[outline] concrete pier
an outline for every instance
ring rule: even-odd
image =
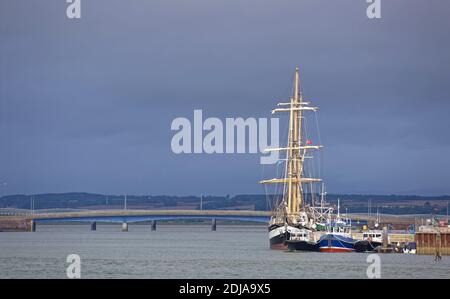
[[[156,231],[156,220],[152,220],[151,223],[151,231]]]
[[[381,253],[393,253],[395,249],[394,247],[389,244],[389,238],[388,229],[385,225],[382,230],[382,243],[381,248],[378,248],[378,252]]]
[[[388,235],[388,231],[387,227],[383,227],[382,234],[382,247],[384,248],[388,248],[389,242]]]
[[[96,231],[97,225],[96,227],[96,222],[95,221],[91,223],[91,231]]]
[[[122,224],[122,232],[128,232],[128,223],[124,222]]]
[[[214,219],[213,217],[211,227],[211,231],[216,231],[217,226],[216,221],[215,217]]]

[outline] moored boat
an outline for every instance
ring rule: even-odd
[[[314,241],[314,238],[311,231],[306,229],[301,229],[295,234],[291,234],[290,239],[285,241],[285,243],[290,251],[319,251],[319,247],[317,242]]]
[[[354,248],[356,252],[368,252],[377,251],[377,250],[382,244],[382,231],[380,230],[371,230],[369,231],[363,232],[363,239],[359,240],[355,243]]]
[[[354,247],[356,240],[352,238],[349,234],[343,233],[327,233],[322,236],[318,243],[319,251],[322,252],[350,252],[354,251]]]
[[[318,242],[319,252],[351,252],[355,250],[354,247],[357,241],[352,237],[351,232],[351,220],[347,218],[342,218],[340,214],[340,202],[338,198],[338,209],[336,219],[327,224],[327,232],[322,236]]]
[[[362,240],[358,240],[355,244],[354,248],[356,252],[372,252],[377,251],[381,248],[383,241],[383,231],[379,229],[380,221],[380,214],[377,208],[377,217],[374,225],[375,229],[367,230],[369,231],[364,231],[362,236]],[[389,244],[389,237],[387,236],[387,244]]]

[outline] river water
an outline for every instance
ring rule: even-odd
[[[97,225],[97,231],[90,231],[90,225],[38,225],[36,233],[26,232],[0,233],[0,278],[66,278],[66,270],[69,265],[66,259],[69,254],[79,254],[81,261],[81,278],[250,278],[367,278],[366,272],[370,264],[366,260],[369,254],[351,253],[313,253],[274,251],[268,248],[267,228],[263,226],[252,226],[222,225],[218,224],[217,231],[213,232],[205,225],[158,225],[157,231],[150,231],[149,225],[136,225],[130,224],[128,232],[120,232],[120,225]],[[441,261],[435,262],[433,256],[425,256],[402,254],[380,254],[380,268],[381,278],[450,278],[450,257],[444,256]]]

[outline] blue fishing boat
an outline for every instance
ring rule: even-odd
[[[354,245],[356,242],[356,240],[352,238],[349,234],[345,233],[327,233],[321,237],[318,243],[320,252],[350,252],[354,251]]]
[[[354,247],[357,240],[353,239],[351,233],[351,220],[347,218],[341,218],[340,213],[340,209],[339,198],[338,201],[338,212],[335,220],[327,223],[326,228],[327,232],[323,235],[321,237],[318,242],[318,247],[320,252],[350,252],[354,251]]]

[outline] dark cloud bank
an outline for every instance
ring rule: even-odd
[[[130,1],[108,0],[84,1],[81,21],[66,19],[64,1],[0,1],[0,180],[4,182],[0,194],[79,191],[124,194],[220,194],[261,193],[259,155],[176,155],[171,152],[171,121],[178,116],[192,118],[193,109],[203,109],[205,115],[217,117],[267,117],[277,100],[289,97],[293,69],[300,65],[304,94],[320,107],[320,123],[324,152],[324,177],[331,193],[423,194],[450,194],[449,124],[450,100],[450,4],[445,1],[413,0],[383,1],[382,20],[367,20],[364,1],[278,1],[198,0]]]

